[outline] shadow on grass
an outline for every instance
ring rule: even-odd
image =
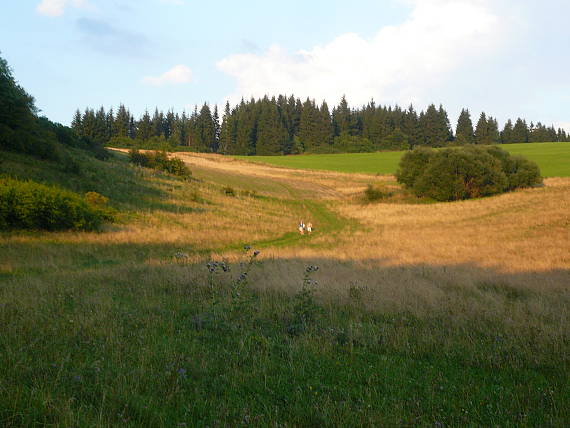
[[[322,426],[545,426],[562,426],[568,417],[570,335],[568,270],[509,274],[472,265],[436,266],[423,265],[391,266],[380,260],[341,261],[327,258],[252,260],[250,249],[241,262],[213,267],[206,256],[195,263],[173,246],[108,244],[84,246],[52,243],[50,250],[19,242],[7,252],[19,273],[10,276],[4,269],[0,275],[0,323],[4,326],[0,340],[0,421],[6,426],[29,426],[35,423],[131,426],[261,425]],[[42,257],[52,268],[36,273],[26,270],[26,260]],[[319,266],[318,270],[307,271],[307,266]]]

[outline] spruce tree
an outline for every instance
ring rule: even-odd
[[[74,115],[73,119],[71,123],[71,128],[75,131],[77,135],[82,136],[82,119],[81,112],[77,109]]]
[[[489,131],[489,127],[486,115],[484,112],[482,112],[476,126],[475,133],[475,144],[489,144],[490,138]]]
[[[487,122],[488,126],[488,131],[487,129],[488,137],[488,143],[486,144],[499,144],[500,142],[500,135],[498,121],[494,118],[490,116],[489,117]]]
[[[219,116],[218,109],[217,105],[215,105],[214,110],[212,117],[213,122],[214,126],[214,136],[215,142],[213,151],[218,153],[219,149],[221,130],[220,118]]]
[[[351,134],[351,111],[349,107],[345,96],[343,95],[339,104],[336,108],[333,109],[332,118],[333,116],[333,127],[335,136],[339,136],[344,134],[349,135]]]
[[[509,119],[504,126],[503,130],[501,133],[501,142],[504,144],[513,143],[513,125],[511,119]]]
[[[420,119],[420,125],[422,129],[423,144],[433,147],[441,147],[445,146],[451,137],[450,127],[446,112],[440,107],[439,111],[432,103],[421,116]],[[391,134],[395,128],[390,130]]]
[[[106,114],[103,107],[100,108],[95,115],[94,119],[93,128],[93,132],[92,137],[95,142],[102,145],[107,142],[107,133]]]
[[[235,126],[237,123],[234,116],[231,111],[229,102],[226,102],[220,132],[219,149],[219,153],[225,154],[229,154],[233,152],[233,148],[235,144]]]
[[[128,135],[130,120],[130,114],[127,110],[123,104],[120,104],[115,120],[114,125],[115,126],[114,133],[116,136],[123,137],[127,137]]]
[[[115,118],[113,108],[111,107],[106,117],[106,131],[108,138],[108,140],[116,136],[115,132],[114,134],[115,124],[114,126]]]
[[[150,116],[148,110],[145,109],[145,112],[140,120],[137,125],[137,132],[138,138],[144,141],[148,140],[152,135],[152,125]]]
[[[288,138],[287,130],[280,120],[276,104],[273,103],[265,97],[261,102],[261,106],[259,118],[257,126],[256,141],[256,155],[274,155],[281,154],[282,147],[284,143]]]
[[[461,113],[458,119],[456,130],[456,143],[461,145],[468,144],[473,144],[474,140],[474,133],[473,124],[471,118],[470,113],[468,109],[462,109]]]
[[[299,127],[298,137],[305,151],[312,152],[317,152],[320,145],[320,141],[318,141],[317,129],[319,118],[319,112],[314,101],[307,98],[303,104]]]
[[[410,105],[407,111],[405,112],[402,124],[402,132],[407,136],[410,149],[417,145],[421,143],[421,134],[419,126],[419,118],[413,106],[414,105]]]
[[[524,143],[528,142],[528,138],[529,130],[525,120],[518,118],[514,125],[513,130],[512,139],[514,143]]]

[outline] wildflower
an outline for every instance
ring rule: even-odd
[[[255,250],[253,254],[254,257],[257,257],[260,253],[260,251],[259,250]]]
[[[244,248],[244,250],[249,251],[251,248],[251,246],[249,245],[245,245]]]

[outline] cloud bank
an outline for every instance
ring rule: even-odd
[[[144,77],[142,80],[143,83],[148,85],[155,86],[173,85],[182,84],[188,83],[192,81],[192,72],[190,68],[184,65],[177,65],[172,68],[159,76],[155,77],[151,76]]]
[[[87,6],[87,0],[43,0],[37,5],[36,10],[38,13],[46,16],[55,17],[63,15],[66,7],[69,6],[78,7]]]
[[[291,54],[276,44],[263,54],[238,54],[229,56],[217,62],[217,67],[223,72],[235,78],[238,88],[227,98],[235,103],[243,96],[259,97],[266,94],[291,93],[301,97],[311,96],[318,100],[325,99],[336,102],[345,93],[349,98],[350,103],[364,104],[373,97],[378,101],[401,103],[418,102],[426,91],[442,84],[453,71],[477,58],[492,55],[502,35],[501,24],[497,15],[493,13],[491,0],[402,0],[413,7],[408,19],[399,25],[383,27],[373,38],[367,39],[355,33],[342,34],[327,44]]]

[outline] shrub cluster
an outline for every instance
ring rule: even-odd
[[[392,197],[394,193],[384,188],[377,185],[368,184],[367,188],[364,192],[365,198],[367,201],[372,202]]]
[[[104,221],[112,219],[109,211],[98,204],[92,204],[90,200],[85,200],[75,193],[55,187],[43,185],[32,181],[21,181],[9,178],[0,178],[0,230],[19,229],[44,230],[52,231],[59,230],[97,230]],[[99,195],[98,201],[103,202],[106,198]]]
[[[533,162],[519,156],[512,156],[507,152],[495,146],[466,146],[459,148],[450,148],[438,150],[423,148],[418,148],[405,154],[401,160],[399,169],[396,175],[399,183],[403,184],[418,196],[431,198],[440,201],[450,201],[474,198],[492,195],[524,187],[528,187],[542,183],[539,167]]]
[[[173,157],[174,158],[169,158],[166,152],[161,152],[157,151],[153,152],[141,152],[135,149],[129,151],[130,161],[135,164],[144,167],[160,170],[180,177],[187,178],[191,176],[191,171],[181,159]]]

